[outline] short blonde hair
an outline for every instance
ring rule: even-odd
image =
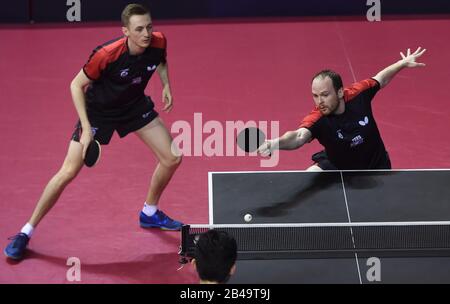
[[[150,16],[150,11],[144,6],[140,4],[136,4],[134,3],[132,4],[128,4],[124,9],[122,12],[121,16],[121,20],[124,27],[128,27],[130,18],[134,15],[144,15],[149,14]]]

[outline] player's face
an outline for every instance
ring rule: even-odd
[[[323,78],[319,77],[313,80],[312,85],[312,93],[314,100],[315,104],[323,115],[327,115],[332,114],[335,112],[339,105],[339,100],[338,93],[333,86],[332,80],[328,77]]]
[[[133,44],[141,48],[146,48],[150,46],[152,33],[152,21],[150,15],[146,14],[147,15],[134,15],[130,17],[128,27],[124,28],[124,33]]]

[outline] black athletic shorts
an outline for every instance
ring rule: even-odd
[[[149,97],[141,102],[139,102],[126,111],[119,114],[121,115],[106,116],[88,109],[88,118],[91,125],[95,140],[99,141],[100,144],[107,145],[110,141],[115,130],[120,135],[121,139],[130,133],[138,130],[146,125],[156,118],[158,114],[154,109],[154,104]],[[81,124],[79,120],[76,125],[71,139],[75,141],[79,142],[82,132]]]
[[[327,154],[325,150],[323,150],[312,155],[312,159],[316,164],[318,166],[323,170],[338,170],[338,169],[328,158]],[[386,152],[386,159],[374,169],[391,169],[391,164],[388,152]]]

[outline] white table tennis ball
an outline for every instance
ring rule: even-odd
[[[244,220],[247,222],[250,222],[252,219],[252,215],[251,214],[247,214],[244,216]]]

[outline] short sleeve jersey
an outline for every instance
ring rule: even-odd
[[[331,163],[341,170],[358,169],[376,169],[381,164],[386,163],[387,153],[372,112],[371,101],[380,88],[379,83],[374,79],[367,79],[353,84],[349,87],[344,89],[345,112],[339,115],[332,114],[325,116],[316,108],[302,120],[300,127],[308,128],[316,139],[323,145]]]
[[[166,38],[161,32],[153,32],[150,45],[143,54],[137,55],[131,55],[128,49],[127,38],[123,37],[110,41],[96,48],[92,53],[86,64],[84,65],[83,70],[87,77],[93,81],[86,91],[86,101],[88,110],[107,116],[110,115],[115,116],[119,115],[137,103],[146,99],[144,91],[151,77],[160,63],[166,63]]]

